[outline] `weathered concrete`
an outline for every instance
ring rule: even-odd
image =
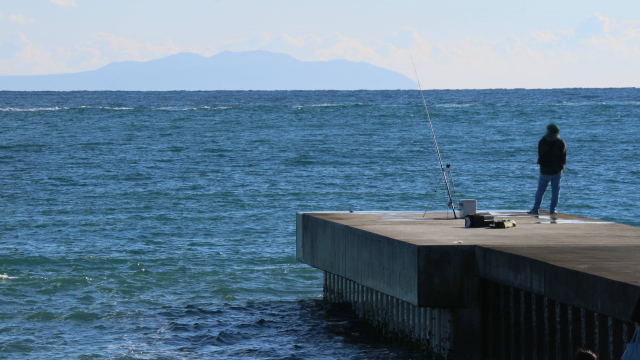
[[[477,335],[487,330],[482,324],[489,310],[485,293],[490,283],[516,290],[521,297],[522,321],[529,316],[538,302],[551,301],[560,310],[565,305],[568,316],[572,316],[574,308],[620,322],[628,319],[640,295],[640,228],[566,215],[528,215],[523,212],[491,212],[498,217],[517,219],[517,227],[508,229],[464,228],[464,221],[446,217],[446,213],[428,213],[425,218],[419,213],[392,212],[346,213],[299,213],[297,219],[297,255],[299,260],[346,280],[419,308],[449,309],[453,329],[450,341],[452,358],[471,358],[479,352],[488,354],[487,339]],[[621,326],[609,332],[621,338],[609,343],[612,357],[621,347],[623,331]],[[556,350],[558,354],[567,354],[570,349]],[[566,316],[557,320],[567,324]],[[590,343],[586,334],[583,342]],[[510,358],[503,354],[497,358]]]
[[[324,296],[328,301],[338,303],[349,303],[358,316],[369,321],[378,331],[382,336],[390,339],[420,343],[426,352],[447,356],[451,347],[452,313],[448,308],[435,308],[419,307],[391,296],[359,284],[337,275],[325,272]]]

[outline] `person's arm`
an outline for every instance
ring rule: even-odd
[[[541,165],[541,158],[542,146],[542,142],[543,140],[541,139],[538,144],[538,155],[537,164]]]

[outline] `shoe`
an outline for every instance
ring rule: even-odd
[[[558,212],[554,210],[555,211],[550,211],[550,214],[553,215],[558,214]]]
[[[528,214],[533,214],[537,215],[539,214],[538,210],[531,210],[526,213]]]

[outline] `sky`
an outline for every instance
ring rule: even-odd
[[[519,0],[471,1],[396,0],[392,1],[330,0],[317,1],[289,0],[0,0],[0,75],[33,75],[76,72],[96,69],[115,61],[148,61],[181,52],[190,52],[211,56],[223,51],[264,50],[288,54],[302,61],[323,61],[337,59],[364,62],[397,71],[415,80],[412,57],[424,89],[616,87],[640,87],[640,1],[540,0],[535,2]]]

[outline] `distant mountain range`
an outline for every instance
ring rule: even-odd
[[[0,76],[0,90],[33,91],[110,90],[153,91],[186,90],[350,90],[415,89],[418,84],[402,74],[366,63],[340,60],[304,62],[287,55],[261,51],[233,52],[226,51],[210,57],[206,57],[191,53],[181,53],[156,60],[141,62],[132,61],[112,63],[96,70],[77,73],[49,75],[19,76]]]

